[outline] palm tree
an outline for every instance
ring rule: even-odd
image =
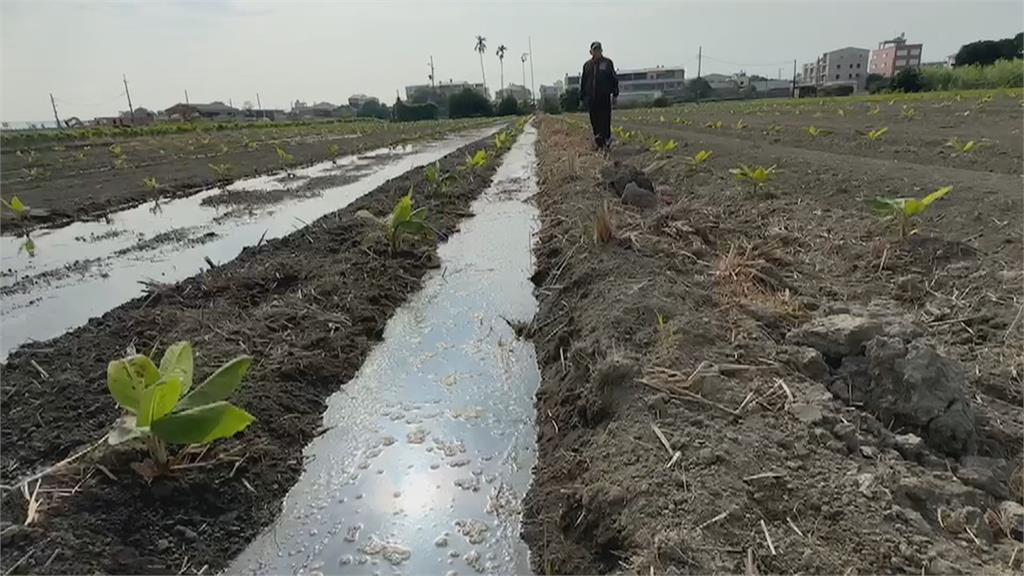
[[[500,84],[499,89],[504,89],[505,87],[503,73],[503,57],[508,48],[504,45],[500,45],[497,50],[496,53],[499,59],[500,73]]]
[[[486,38],[478,34],[476,37],[475,51],[479,53],[481,71],[483,82],[485,93],[486,91],[486,78],[483,60],[483,55],[486,50]]]

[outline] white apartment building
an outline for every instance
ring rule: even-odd
[[[803,64],[802,83],[818,86],[827,86],[848,85],[853,86],[855,92],[863,90],[865,86],[868,69],[870,50],[853,47],[847,47],[823,53],[815,62]]]

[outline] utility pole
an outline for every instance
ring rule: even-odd
[[[55,102],[53,95],[50,92],[50,98],[57,126],[58,129],[62,129],[61,121],[60,121]]]
[[[524,52],[521,56],[522,68],[522,81],[524,89],[525,87],[525,74],[526,70],[525,68],[525,64],[530,54]]]
[[[535,92],[534,61],[532,50],[532,37],[528,35],[528,48],[530,64],[531,88],[531,101],[536,101]]]
[[[698,61],[697,78],[701,78],[701,74],[702,52],[702,46],[699,46],[698,55]]]
[[[131,102],[129,89],[127,82],[126,77],[123,73],[123,80],[125,88],[125,92],[128,104],[130,116],[134,124],[134,109]]]
[[[186,88],[184,91],[185,99],[186,106],[190,104],[189,99],[188,92]]]
[[[258,91],[256,95],[257,97],[257,108],[258,110],[259,118],[263,118],[263,112],[259,94]]]
[[[792,96],[795,97],[797,96],[796,89],[796,74],[797,68],[796,59],[794,59],[793,62],[792,86]]]
[[[429,77],[431,84],[432,93],[435,87],[435,71],[433,58],[431,54],[429,64],[430,69],[430,73]]]

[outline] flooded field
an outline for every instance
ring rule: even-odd
[[[24,237],[0,236],[0,294],[6,303],[0,315],[4,327],[0,339],[0,358],[27,341],[52,338],[146,292],[154,284],[174,283],[210,266],[230,261],[245,248],[299,230],[320,216],[343,207],[394,176],[432,162],[467,143],[492,133],[498,128],[485,128],[431,142],[384,148],[284,173],[239,180],[223,188],[214,188],[192,196],[152,202],[108,215],[105,219],[76,223],[58,229],[45,229],[32,234],[35,256],[30,258],[22,248]]]

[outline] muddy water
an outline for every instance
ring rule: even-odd
[[[147,282],[171,283],[190,277],[209,265],[207,259],[219,265],[236,257],[243,248],[290,233],[321,216],[344,207],[387,180],[416,167],[428,164],[464,145],[497,130],[487,127],[436,141],[382,149],[294,171],[294,175],[275,174],[236,181],[226,190],[274,192],[298,188],[312,181],[336,176],[344,184],[262,205],[206,205],[202,202],[226,191],[215,188],[184,198],[153,202],[111,214],[106,220],[79,222],[62,228],[37,231],[31,235],[36,248],[34,258],[22,250],[23,238],[0,236],[0,360],[24,342],[53,338],[143,293]]]
[[[323,424],[330,429],[307,447],[306,471],[287,497],[279,520],[238,557],[227,572],[246,574],[424,573],[529,573],[527,552],[519,537],[520,501],[528,486],[535,450],[533,395],[540,380],[532,344],[516,339],[507,321],[531,319],[536,307],[530,280],[532,232],[536,229],[536,209],[523,201],[536,191],[534,145],[536,132],[529,126],[499,167],[490,188],[473,205],[474,216],[440,250],[442,268],[426,278],[424,289],[398,310],[387,325],[383,342],[373,350],[357,376],[330,398]]]

